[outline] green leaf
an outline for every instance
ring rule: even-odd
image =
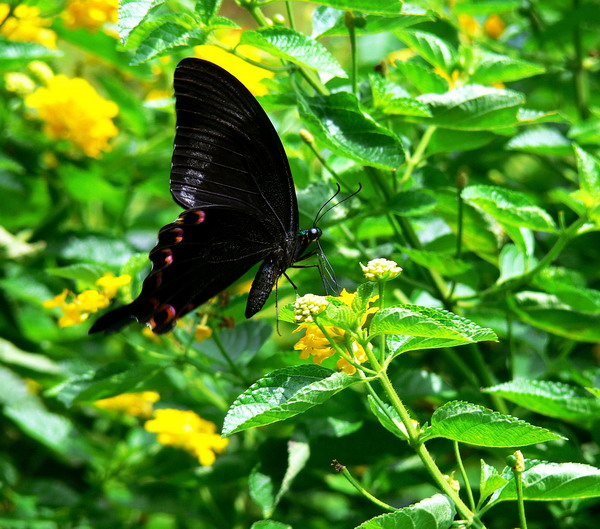
[[[552,463],[534,460],[525,460],[525,470],[521,476],[523,487],[523,499],[531,501],[548,501],[573,500],[596,497],[600,496],[600,469],[589,465],[574,463]],[[502,475],[508,482],[505,486],[495,491],[489,500],[490,505],[509,500],[513,501],[517,498],[515,478],[511,469],[505,468]]]
[[[467,85],[442,94],[426,94],[418,97],[417,100],[428,104],[434,117],[426,123],[451,129],[470,130],[489,130],[500,129],[515,125],[518,121],[517,114],[519,107],[525,103],[525,98],[521,93],[506,89],[500,89],[477,85]]]
[[[584,201],[588,207],[600,201],[600,163],[599,161],[575,144],[573,147],[575,151],[579,176],[579,183],[581,191],[590,199]]]
[[[537,262],[533,257],[527,255],[519,248],[512,244],[507,244],[502,249],[499,260],[500,275],[497,281],[497,284],[501,284],[507,281],[524,275],[534,267]]]
[[[40,373],[57,374],[61,373],[61,369],[57,364],[47,357],[43,355],[24,351],[15,346],[13,343],[0,337],[0,361],[4,363],[15,365],[23,368],[32,370]]]
[[[326,97],[325,96],[310,98],[298,97],[299,107],[301,117],[309,130],[322,142],[335,153],[366,165],[383,169],[395,170],[404,162],[404,153],[402,145],[398,138],[390,131],[377,123],[373,119],[362,112],[355,96],[347,92],[338,92]]]
[[[465,151],[477,149],[492,142],[497,136],[493,133],[481,131],[476,132],[468,131],[463,131],[438,128],[432,135],[426,151],[428,155],[440,153],[451,153],[459,151]]]
[[[285,474],[282,480],[280,488],[275,498],[275,503],[274,508],[278,504],[281,499],[289,490],[294,480],[299,473],[306,465],[310,456],[310,446],[306,440],[292,440],[294,439],[288,441],[288,462]]]
[[[195,4],[195,11],[203,22],[206,24],[210,23],[212,18],[217,15],[222,4],[222,0],[197,0]]]
[[[507,150],[519,151],[542,155],[565,156],[571,154],[571,143],[559,132],[555,129],[544,127],[545,128],[529,129],[512,138],[506,145]]]
[[[394,16],[399,15],[402,11],[402,0],[378,0],[374,2],[371,0],[301,0],[306,2],[315,3],[319,5],[328,6],[342,10],[347,10],[358,11],[367,14],[373,14]]]
[[[375,283],[373,282],[367,282],[358,286],[353,299],[351,307],[354,312],[358,314],[364,314],[366,311],[371,301],[373,294]]]
[[[167,0],[122,0],[119,2],[118,19],[118,32],[123,42],[127,41],[131,32],[139,26],[149,13],[153,7],[163,4]]]
[[[488,84],[502,82],[511,82],[541,74],[545,72],[544,68],[536,64],[507,56],[489,52],[477,48],[474,52],[474,56],[469,68],[470,82],[477,84]]]
[[[386,210],[400,216],[421,216],[433,210],[437,203],[437,199],[425,192],[417,189],[412,189],[399,192],[392,196],[389,201],[385,206]]]
[[[516,125],[529,125],[550,122],[561,122],[565,120],[555,111],[540,111],[522,108],[520,108],[517,113],[517,121]]]
[[[412,336],[457,340],[463,343],[473,343],[481,341],[498,341],[495,333],[490,329],[483,328],[471,321],[445,310],[415,305],[402,305],[400,306],[379,310],[373,317],[370,328],[370,337],[382,334],[402,334]]]
[[[572,126],[569,130],[567,136],[580,144],[588,144],[595,145],[600,144],[600,119],[589,119],[589,120]]]
[[[518,405],[546,416],[567,420],[581,424],[600,419],[600,402],[578,387],[558,382],[536,380],[518,379],[482,390],[487,393],[493,393]]]
[[[472,403],[457,401],[451,401],[438,408],[433,414],[431,420],[431,427],[428,431],[427,438],[442,437],[466,444],[489,447],[513,447],[524,446],[565,438],[546,429],[532,425],[515,417],[501,414]]]
[[[273,512],[275,505],[275,484],[273,478],[261,470],[260,466],[258,466],[253,469],[248,478],[248,488],[249,494],[252,500],[261,510],[263,517],[269,517]]]
[[[373,96],[373,103],[375,107],[388,114],[429,117],[431,116],[428,106],[408,96],[408,93],[400,86],[379,75],[369,75]]]
[[[395,32],[399,39],[434,67],[438,67],[448,73],[452,72],[457,56],[457,52],[450,44],[433,34],[421,31],[413,30],[405,30]]]
[[[136,387],[162,370],[163,366],[148,364],[131,367],[128,363],[127,362],[112,363],[102,367],[71,378],[52,389],[49,394],[53,395],[68,407],[77,402],[88,402],[111,397],[124,393],[135,391]]]
[[[458,0],[452,10],[457,14],[482,15],[489,15],[507,12],[511,12],[515,11],[522,6],[522,0]]]
[[[445,276],[451,276],[460,275],[472,269],[470,264],[462,260],[443,253],[411,249],[400,245],[399,249],[408,256],[410,260],[418,264],[436,271]]]
[[[546,268],[535,277],[535,285],[541,288],[550,294],[554,295],[560,301],[578,312],[590,314],[596,314],[600,313],[600,291],[573,284],[571,274],[566,274],[560,270],[555,268]]]
[[[466,187],[461,194],[464,199],[478,206],[501,223],[519,227],[524,227],[539,231],[556,232],[556,227],[553,220],[548,213],[536,205],[528,196],[523,193],[496,186],[478,185]]]
[[[480,502],[482,502],[494,492],[506,484],[508,480],[500,475],[500,473],[493,466],[489,465],[482,459],[481,461],[480,484]]]
[[[389,74],[390,79],[408,88],[414,88],[419,94],[440,93],[444,93],[448,91],[448,82],[438,74],[427,68],[414,62],[396,61],[393,68],[390,69]]]
[[[341,372],[336,372],[320,366],[309,364],[283,368],[272,372],[259,380],[238,397],[231,406],[224,421],[223,434],[225,436],[254,427],[262,426],[290,418],[324,402],[336,393],[358,381]]]
[[[523,291],[510,298],[509,301],[511,308],[521,320],[535,327],[554,334],[578,341],[595,343],[600,341],[600,314],[587,314],[575,311],[556,296],[538,292],[528,291]]]
[[[363,14],[365,22],[364,27],[355,27],[355,31],[357,35],[370,35],[388,32],[400,29],[429,20],[431,18],[426,11],[417,7],[404,4],[402,7],[402,13],[394,16],[380,16]],[[345,24],[345,13],[338,9],[320,6],[314,12],[312,16],[313,24],[313,37],[344,36],[348,36],[348,29]]]
[[[426,529],[447,529],[451,527],[456,513],[453,502],[446,496],[441,494],[435,494],[435,495],[410,506],[402,508],[390,513],[375,517],[367,521],[356,527],[356,529],[401,529],[405,528]]]
[[[272,520],[261,520],[252,524],[251,529],[294,529],[290,525]]]
[[[0,37],[0,71],[13,71],[19,67],[23,67],[30,62],[34,60],[46,60],[61,56],[63,54],[56,50],[52,50],[38,44],[29,42],[15,42],[6,40],[4,37]]]
[[[408,440],[406,429],[397,411],[390,405],[382,401],[375,400],[372,395],[367,395],[369,407],[371,411],[379,421],[384,428],[397,437],[405,441]]]
[[[284,59],[296,64],[331,74],[337,77],[347,78],[346,74],[337,61],[323,45],[309,37],[286,27],[276,26],[252,31],[244,31],[240,43],[250,45],[263,50],[276,57]]]
[[[98,265],[88,264],[76,264],[59,268],[50,268],[46,270],[47,273],[54,276],[80,281],[87,285],[95,285],[96,281],[106,272],[106,268]]]

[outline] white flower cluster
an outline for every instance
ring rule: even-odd
[[[314,322],[314,317],[325,310],[328,304],[328,301],[325,297],[312,294],[307,294],[295,300],[294,308],[295,322],[297,323]]]
[[[382,258],[370,260],[366,265],[360,265],[363,271],[365,278],[371,281],[388,281],[393,279],[399,275],[402,270],[402,268],[398,266],[396,262]]]

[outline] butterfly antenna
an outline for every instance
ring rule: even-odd
[[[313,225],[315,227],[319,220],[325,216],[329,211],[355,196],[362,190],[362,184],[359,182],[357,190],[338,202],[334,204],[329,207],[324,211],[323,210],[340,192],[340,188],[339,184],[336,184],[337,190],[335,194],[329,199],[325,202],[318,212]]]
[[[322,216],[321,213],[326,206],[341,192],[341,188],[340,185],[336,183],[337,190],[336,191],[321,207],[318,211],[316,215],[313,223],[313,227],[315,227]]]

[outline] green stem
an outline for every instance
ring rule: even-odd
[[[372,375],[377,375],[377,371],[375,371],[362,365],[355,361],[352,355],[346,353],[332,337],[329,333],[324,326],[317,322],[316,324],[330,344],[340,356],[356,368],[359,372],[363,372]],[[369,352],[370,347],[365,346],[365,351],[369,357]]]
[[[212,337],[223,357],[229,366],[233,374],[234,374],[241,380],[244,385],[248,386],[252,383],[244,375],[228,353],[222,343],[217,332],[214,332]]]
[[[338,470],[357,491],[365,497],[380,507],[388,511],[396,511],[397,509],[382,501],[377,498],[367,491],[351,474],[345,466],[339,463],[335,462],[336,470]]]
[[[286,0],[286,7],[288,15],[289,24],[291,29],[295,30],[295,20],[293,12],[292,3],[288,0]]]
[[[458,494],[450,485],[438,467],[424,444],[419,442],[419,436],[411,418],[394,388],[385,371],[380,371],[379,378],[381,383],[393,406],[400,416],[402,421],[406,428],[409,439],[409,444],[414,448],[422,462],[436,483],[442,490],[447,495],[451,498],[455,505],[457,510],[467,523],[479,528],[484,529],[484,525],[479,520],[476,516],[461,499]]]
[[[210,40],[210,44],[213,45],[230,53],[250,64],[272,72],[284,72],[297,69],[295,65],[289,65],[277,67],[278,66],[271,66],[267,64],[253,60],[240,53],[236,48],[232,48],[214,38]]]
[[[379,297],[378,301],[379,309],[381,310],[385,308],[384,295],[385,287],[385,283],[382,281],[378,281],[377,285],[378,287],[378,291]],[[385,357],[386,343],[386,335],[381,333],[379,343],[379,361],[382,363]]]
[[[475,511],[475,504],[473,495],[469,480],[465,469],[463,464],[462,459],[457,441],[453,441],[455,455],[459,468],[465,487],[467,494],[469,505],[472,511]]]
[[[354,17],[351,12],[347,12],[345,18],[346,26],[348,30],[350,43],[351,53],[352,69],[351,76],[352,92],[356,97],[358,94],[358,58],[356,42],[356,32],[354,24]]]
[[[520,522],[520,529],[527,529],[527,525],[524,506],[523,491],[523,486],[521,477],[522,473],[517,471],[513,469],[513,472],[515,479],[517,498],[517,503]]]
[[[465,300],[476,298],[482,299],[494,295],[505,294],[527,284],[540,272],[555,260],[570,240],[576,236],[578,230],[584,225],[587,220],[585,217],[581,217],[565,230],[561,234],[553,246],[534,268],[522,276],[511,281],[508,281],[499,285],[494,285],[479,293],[459,298]]]
[[[433,134],[437,126],[431,125],[426,128],[413,154],[407,158],[407,165],[400,182],[401,184],[407,181],[411,177],[414,170],[421,162],[424,154]]]
[[[575,15],[575,25],[573,29],[573,34],[575,54],[575,60],[573,76],[577,107],[580,116],[583,121],[591,115],[588,106],[588,98],[586,72],[583,63],[584,52],[582,42],[582,33],[579,21],[579,17]],[[580,0],[573,0],[573,11],[578,11],[581,5]]]

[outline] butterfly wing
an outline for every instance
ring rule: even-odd
[[[245,86],[228,72],[210,62],[188,57],[180,62],[175,72],[174,84],[176,100],[177,124],[171,174],[171,192],[176,202],[186,208],[202,207],[208,205],[227,205],[259,218],[274,234],[275,238],[295,235],[298,230],[298,211],[294,186],[286,155],[277,133],[265,112]]]
[[[256,264],[272,252],[272,237],[262,224],[246,214],[227,208],[208,207],[203,209],[192,209],[181,214],[177,221],[160,229],[158,243],[150,253],[152,271],[144,281],[141,293],[132,303],[103,315],[90,329],[90,333],[102,331],[115,331],[134,320],[148,324],[156,334],[162,334],[172,329],[176,320],[219,293]]]

